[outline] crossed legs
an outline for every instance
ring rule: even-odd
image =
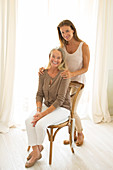
[[[33,112],[30,116],[25,122],[26,123],[26,127],[28,138],[28,144],[30,147],[31,145],[33,150],[28,157],[28,161],[25,166],[28,168],[34,165],[36,161],[40,159],[42,157],[41,152],[42,149],[41,148],[43,147],[42,144],[44,140],[46,133],[46,128],[50,125],[57,123],[60,121],[62,121],[66,119],[67,119],[70,114],[70,111],[62,107],[60,107],[58,108],[51,113],[47,115],[41,119],[36,123],[35,127],[33,127],[31,123],[33,119],[33,115],[37,114],[36,113],[36,110],[34,111]],[[42,111],[43,111],[48,108],[44,105],[43,104]]]

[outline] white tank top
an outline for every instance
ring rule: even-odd
[[[71,54],[67,52],[65,47],[63,47],[64,52],[65,50],[65,56],[66,54],[65,60],[67,67],[68,68],[70,72],[74,72],[81,69],[83,66],[83,59],[82,50],[82,46],[84,42],[80,42],[79,46],[75,52]],[[71,78],[72,81],[77,81],[81,83],[85,84],[85,74],[82,74]]]

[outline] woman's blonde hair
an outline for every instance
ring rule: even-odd
[[[65,53],[63,49],[59,47],[58,48],[54,48],[50,51],[49,56],[49,60],[50,58],[50,57],[53,51],[56,50],[60,51],[61,53],[62,58],[62,62],[61,63],[58,67],[59,70],[65,70],[66,69],[65,58]],[[47,68],[48,70],[51,66],[50,60],[49,61]]]

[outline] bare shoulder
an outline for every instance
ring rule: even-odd
[[[84,42],[82,46],[83,51],[84,50],[88,50],[89,48],[89,46]]]
[[[84,42],[82,46],[82,50],[84,54],[89,54],[90,53],[89,46]]]

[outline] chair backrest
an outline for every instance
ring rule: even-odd
[[[71,118],[73,118],[74,110],[76,100],[78,95],[80,91],[80,90],[84,88],[84,84],[74,81],[71,81],[69,86],[70,88],[70,95],[72,104],[71,115],[70,114]]]

